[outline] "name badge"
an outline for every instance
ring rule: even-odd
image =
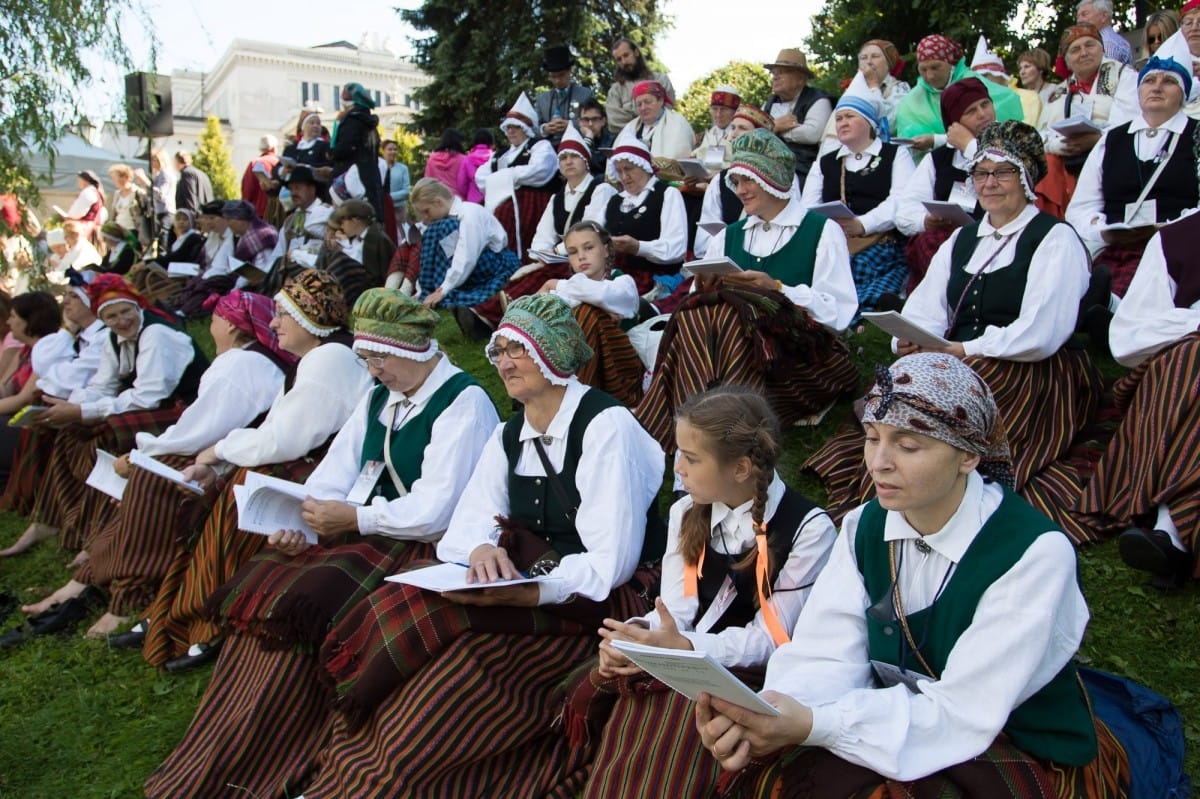
[[[1152,226],[1157,224],[1157,210],[1156,199],[1147,199],[1139,205],[1135,203],[1126,203],[1125,222],[1132,227]]]
[[[346,499],[347,503],[358,506],[364,505],[370,497],[385,467],[384,461],[368,461],[362,468],[352,488],[348,493]]]
[[[732,604],[737,595],[737,589],[730,576],[726,575],[724,582],[713,601],[695,626],[695,631],[699,633],[705,633],[712,629]]]
[[[906,686],[912,694],[920,692],[919,686],[920,682],[932,681],[927,675],[916,672],[903,670],[892,664],[871,659],[870,663],[877,679],[883,688],[887,688],[900,684]]]

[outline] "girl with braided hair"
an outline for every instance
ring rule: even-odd
[[[689,493],[671,508],[660,596],[652,613],[624,622],[607,618],[600,632],[599,666],[590,673],[588,684],[576,690],[566,715],[569,735],[582,747],[584,735],[604,724],[603,731],[591,737],[596,751],[583,797],[708,796],[715,790],[720,771],[717,761],[704,750],[691,718],[692,702],[648,676],[611,646],[613,640],[633,641],[654,646],[707,651],[752,684],[760,686],[765,662],[779,644],[786,642],[835,541],[835,529],[826,512],[784,484],[775,470],[781,449],[779,420],[761,393],[739,386],[724,386],[690,397],[676,412],[676,431],[680,452],[675,469]],[[611,705],[611,715],[606,725],[602,717]]]

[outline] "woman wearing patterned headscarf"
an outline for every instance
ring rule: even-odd
[[[299,359],[260,425],[232,430],[213,445],[199,452],[183,474],[203,486],[221,491],[194,547],[178,551],[152,606],[130,633],[109,639],[116,646],[140,646],[147,637],[146,658],[149,664],[180,672],[215,658],[218,628],[201,617],[205,600],[267,543],[265,537],[238,532],[234,487],[244,483],[249,470],[296,482],[303,481],[314,468],[329,441],[341,429],[372,380],[351,350],[348,314],[338,282],[326,273],[309,269],[287,283],[275,297],[271,326],[282,350]]]
[[[353,309],[353,345],[363,365],[359,372],[380,382],[350,397],[357,404],[306,482],[301,515],[321,543],[311,547],[299,530],[278,530],[267,541],[271,548],[254,557],[208,599],[208,608],[226,637],[209,686],[186,736],[144,786],[148,798],[220,796],[231,783],[260,796],[279,795],[283,781],[309,772],[328,731],[333,695],[317,654],[327,633],[390,575],[433,554],[433,544],[446,527],[485,444],[499,420],[485,389],[449,361],[432,337],[439,316],[396,289],[366,290]],[[160,634],[154,618],[145,653],[156,661],[218,629],[201,622],[195,610],[173,615],[194,601],[181,594]],[[329,293],[311,286],[286,288],[276,301],[281,313],[309,332],[330,329],[319,299]],[[245,546],[238,539],[261,538],[229,531],[223,542],[236,550]],[[330,396],[328,385],[307,402],[310,413]],[[201,569],[200,555],[212,531],[206,529],[193,564]],[[217,448],[218,457],[231,454],[224,443]],[[196,574],[196,586],[205,586],[209,578]],[[278,326],[290,340],[291,323]],[[343,348],[320,346],[314,352]]]
[[[1015,468],[1015,489],[1032,505],[1055,520],[1077,541],[1091,536],[1064,513],[1078,493],[1080,476],[1065,458],[1072,441],[1098,407],[1102,379],[1082,348],[1067,345],[1075,330],[1080,302],[1089,284],[1088,253],[1070,226],[1036,209],[1033,188],[1046,170],[1040,135],[1030,126],[1011,121],[989,125],[980,135],[977,156],[968,166],[970,181],[986,214],[980,222],[958,229],[936,253],[925,278],[908,299],[902,312],[907,320],[952,342],[944,350],[965,361],[988,382],[1007,421]],[[872,486],[857,457],[862,432],[852,429],[834,438],[806,464],[820,474],[833,497],[830,505],[838,516],[871,496]],[[909,341],[893,340],[893,348],[902,355],[922,349]]]
[[[1011,468],[1001,415],[985,381],[958,359],[945,353],[918,353],[880,370],[862,410],[866,441],[862,456],[879,497],[851,512],[788,643],[770,657],[763,697],[781,711],[779,716],[765,716],[717,699],[700,700],[695,719],[704,743],[726,770],[738,773],[725,795],[747,797],[878,796],[1125,797],[1130,783],[1126,753],[1102,722],[1095,719],[1073,662],[1088,620],[1072,544],[1057,526],[1011,491]]]
[[[327,637],[322,656],[338,690],[338,713],[315,780],[302,791],[310,799],[366,795],[479,796],[543,796],[566,775],[580,776],[586,767],[584,750],[568,751],[563,734],[551,727],[558,710],[554,687],[595,653],[594,632],[604,618],[628,618],[651,609],[633,578],[638,563],[661,556],[665,536],[646,537],[647,514],[662,478],[662,453],[629,412],[609,396],[580,384],[573,374],[592,355],[567,303],[552,294],[526,296],[511,303],[486,350],[510,396],[524,408],[491,435],[436,552],[442,561],[468,564],[469,581],[483,583],[518,577],[517,569],[556,577],[554,581],[490,587],[441,595],[390,583],[359,604]],[[450,730],[471,730],[471,735],[445,735]],[[563,768],[533,767],[551,761]]]
[[[879,107],[879,117],[886,120],[890,131],[896,131],[898,106],[911,89],[911,85],[899,78],[905,66],[905,62],[892,42],[880,39],[870,39],[861,46],[858,56],[858,69],[857,75],[861,74],[874,101]],[[822,149],[828,148],[836,139],[836,127],[832,114],[823,134]],[[845,79],[842,84],[847,87],[853,79]]]
[[[1176,34],[1149,60],[1138,75],[1138,112],[1133,120],[1110,127],[1098,141],[1084,165],[1065,218],[1073,225],[1092,251],[1097,265],[1106,265],[1112,277],[1112,293],[1123,297],[1148,241],[1158,227],[1177,218],[1200,205],[1200,188],[1197,181],[1197,150],[1200,139],[1200,122],[1187,116],[1184,107],[1189,98],[1199,93],[1191,67],[1191,57],[1181,33]]]
[[[122,456],[110,467],[127,480],[119,504],[102,513],[81,513],[81,518],[89,527],[83,546],[89,557],[66,586],[26,611],[39,614],[30,619],[36,635],[67,629],[79,618],[65,619],[67,600],[97,602],[102,587],[108,591],[107,612],[88,630],[88,637],[103,638],[150,604],[172,560],[178,539],[191,535],[187,522],[208,506],[211,496],[190,496],[182,501],[175,485],[146,470],[131,468],[128,456]],[[213,444],[234,429],[247,425],[268,409],[296,358],[281,350],[271,327],[271,302],[262,296],[235,290],[216,303],[210,325],[217,355],[202,376],[195,401],[160,436],[142,431],[135,436],[137,452],[179,469],[190,463],[194,454]]]

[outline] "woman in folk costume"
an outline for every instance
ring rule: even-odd
[[[705,188],[693,249],[697,257],[705,257],[712,235],[703,228],[707,224],[719,223],[723,225],[731,224],[744,216],[744,209],[736,194],[725,179],[729,166],[728,162],[724,168],[711,178]],[[768,114],[750,103],[744,103],[737,109],[729,126],[730,157],[732,157],[732,142],[742,135],[758,128],[773,131],[774,121]],[[794,189],[798,196],[802,187],[797,179]]]
[[[478,305],[499,291],[520,264],[512,250],[506,248],[507,236],[496,217],[477,204],[467,202],[455,196],[447,186],[436,179],[422,178],[414,186],[410,194],[410,207],[425,226],[420,253],[419,298],[429,307],[445,306],[449,307]]]
[[[964,78],[942,91],[940,100],[947,141],[943,146],[935,147],[929,156],[921,161],[908,184],[897,199],[895,223],[898,230],[909,239],[905,254],[910,276],[906,292],[911,293],[923,278],[934,255],[961,223],[942,214],[933,213],[924,204],[929,201],[953,203],[976,220],[983,216],[977,197],[970,187],[966,168],[977,152],[977,136],[986,127],[997,120],[996,112],[986,85],[979,78]]]
[[[500,125],[509,143],[509,148],[479,167],[475,174],[475,183],[484,196],[485,207],[496,214],[507,235],[510,246],[521,260],[530,245],[539,220],[558,186],[557,162],[552,142],[538,137],[539,123],[537,112],[523,91]]]
[[[1038,510],[1053,518],[1077,542],[1094,537],[1065,513],[1078,495],[1080,476],[1066,457],[1071,443],[1098,407],[1102,378],[1082,348],[1072,343],[1080,303],[1089,283],[1088,253],[1070,226],[1036,209],[1034,187],[1046,169],[1040,137],[1032,127],[1012,121],[992,124],[979,135],[979,152],[967,170],[987,216],[976,224],[959,229],[936,254],[926,278],[906,302],[902,314],[913,323],[952,342],[945,351],[963,360],[987,381],[1006,420],[1014,461],[1015,489]],[[830,493],[830,508],[835,520],[871,497],[873,486],[861,460],[862,430],[855,422],[831,440],[805,463],[821,477]],[[920,349],[911,342],[893,339],[893,349],[901,356]]]
[[[13,546],[18,552],[61,532],[60,546],[74,550],[82,549],[84,532],[108,503],[106,496],[90,490],[85,482],[95,463],[98,448],[119,456],[134,448],[136,433],[158,434],[179,419],[185,404],[195,400],[201,376],[208,365],[207,358],[173,316],[149,307],[144,298],[122,276],[101,274],[86,288],[94,310],[108,328],[105,347],[97,371],[86,386],[73,390],[66,399],[46,397],[50,408],[40,415],[39,421],[59,430],[54,436],[53,453],[42,475],[31,513],[32,522]]]
[[[628,407],[634,407],[642,397],[644,366],[623,327],[638,314],[639,298],[634,280],[615,269],[616,254],[611,235],[596,222],[588,220],[574,224],[563,239],[569,261],[570,277],[547,279],[537,293],[553,293],[568,302],[594,356],[577,370],[576,375],[580,382],[609,394]]]
[[[617,137],[629,134],[643,142],[653,158],[662,157],[676,159],[689,157],[694,146],[694,134],[690,125],[684,117],[675,110],[666,90],[662,84],[654,80],[646,80],[638,83],[632,88],[637,117],[626,124]]]
[[[1066,209],[1076,189],[1076,181],[1089,154],[1100,139],[1102,130],[1128,121],[1137,115],[1137,72],[1130,66],[1106,57],[1100,32],[1094,25],[1083,23],[1066,28],[1061,37],[1059,52],[1071,72],[1070,76],[1056,87],[1043,107],[1038,126],[1045,142],[1048,165],[1048,182],[1041,189],[1057,208]],[[1077,117],[1089,119],[1098,130],[1065,135],[1053,129],[1052,125]]]
[[[248,472],[254,471],[295,482],[303,482],[317,465],[331,440],[346,423],[356,405],[373,381],[352,350],[347,309],[338,282],[324,272],[309,270],[288,281],[274,299],[275,316],[271,322],[281,349],[300,360],[288,376],[260,425],[233,430],[215,444],[199,452],[183,474],[207,489],[215,486],[220,493],[197,538],[175,551],[175,558],[146,616],[128,633],[110,637],[112,646],[144,647],[147,663],[178,672],[215,658],[220,629],[202,614],[205,601],[267,543],[263,536],[240,533],[234,487],[244,484]]]
[[[911,85],[899,78],[906,65],[893,42],[874,38],[864,43],[858,53],[858,74],[864,78],[868,91],[879,108],[878,117],[882,120],[886,120],[889,131],[896,131],[898,105],[911,90]],[[831,115],[822,137],[822,150],[836,145],[836,129],[833,115]]]
[[[500,319],[507,301],[536,292],[547,280],[569,278],[572,273],[568,263],[548,264],[540,259],[539,253],[566,254],[563,239],[567,230],[580,221],[587,219],[602,225],[608,201],[617,193],[612,186],[590,174],[591,150],[573,124],[564,129],[558,149],[558,166],[562,180],[540,218],[527,255],[529,262],[515,273],[503,289],[503,294],[469,310],[484,324],[465,318],[459,323],[481,340],[488,338]]]
[[[1036,127],[1040,116],[1043,103],[1037,92],[1028,90],[1013,84],[1002,60],[998,55],[990,50],[985,36],[981,35],[978,40],[974,56],[969,68],[986,81],[1008,87],[1017,95],[1021,102],[1022,112],[1021,122]]]
[[[915,168],[908,150],[890,143],[889,129],[877,101],[868,88],[863,75],[859,72],[835,107],[834,118],[840,147],[818,158],[805,183],[803,199],[806,206],[841,200],[855,213],[854,219],[837,220],[847,237],[860,311],[875,310],[879,297],[885,293],[900,294],[909,278],[904,255],[906,240],[895,232],[896,196],[909,183]]]
[[[675,467],[689,493],[671,508],[660,596],[652,613],[625,621],[606,619],[597,667],[574,693],[564,724],[575,745],[587,746],[581,735],[586,728],[595,751],[583,798],[709,797],[716,789],[721,767],[704,749],[691,719],[694,703],[646,674],[612,647],[611,641],[632,641],[653,646],[703,651],[759,687],[768,656],[788,638],[835,540],[836,530],[823,510],[784,484],[775,469],[781,450],[779,422],[762,396],[745,388],[725,386],[693,396],[678,410],[676,424],[681,456]]]
[[[367,391],[305,485],[312,496],[302,506],[303,517],[320,539],[310,547],[299,531],[279,531],[269,538],[271,548],[252,559],[209,601],[210,615],[219,620],[227,636],[201,704],[184,739],[144,785],[147,797],[236,797],[248,790],[260,796],[284,795],[284,781],[294,775],[303,783],[325,738],[333,695],[316,655],[324,636],[387,577],[411,561],[429,558],[466,486],[470,473],[499,418],[484,388],[450,362],[432,337],[438,315],[395,289],[372,289],[362,295],[353,312],[354,348],[380,383]]]
[[[99,241],[98,233],[101,226],[107,219],[108,213],[101,179],[94,170],[87,169],[77,173],[77,184],[80,191],[67,210],[56,209],[62,220],[75,222],[78,226],[82,237],[95,243]]]
[[[896,136],[917,139],[912,148],[922,154],[946,144],[948,130],[944,124],[940,96],[948,87],[965,78],[980,78],[966,66],[962,45],[940,34],[930,34],[918,43],[916,52],[918,69],[920,76],[916,87],[903,98],[897,110]],[[994,105],[997,120],[1022,119],[1021,101],[1008,87],[988,82],[985,86]]]
[[[838,335],[856,315],[858,305],[844,233],[831,219],[804,211],[802,203],[789,193],[794,179],[793,154],[779,138],[760,128],[737,139],[727,179],[742,200],[747,216],[715,235],[708,249],[709,258],[723,254],[745,269],[739,273],[697,281],[694,292],[673,313],[662,338],[653,379],[636,413],[643,424],[668,452],[674,451],[673,413],[689,396],[718,384],[742,384],[762,391],[785,426],[825,410],[842,395],[857,388],[859,375]]]
[[[572,375],[592,355],[565,301],[549,294],[514,300],[487,349],[509,393],[524,409],[490,436],[437,553],[442,561],[469,564],[469,580],[481,583],[516,577],[518,568],[558,578],[549,582],[490,587],[439,595],[392,583],[368,597],[330,633],[322,653],[338,691],[337,715],[319,773],[303,793],[308,799],[367,795],[474,796],[574,796],[586,774],[586,754],[550,726],[560,710],[555,687],[596,650],[596,631],[604,618],[627,618],[650,610],[644,593],[649,573],[634,574],[637,564],[662,556],[662,544],[646,549],[647,514],[662,478],[662,453],[629,412],[609,396],[580,384]]]
[[[62,604],[88,590],[106,589],[109,595],[108,610],[88,631],[88,637],[103,637],[113,632],[131,616],[148,608],[174,557],[178,537],[188,536],[203,519],[213,498],[208,494],[181,499],[178,486],[144,469],[130,467],[128,456],[121,456],[112,468],[127,481],[119,504],[104,501],[102,512],[91,513],[80,520],[89,527],[84,546],[89,557],[66,585],[27,611],[42,616],[31,619],[35,632],[47,632],[47,623],[63,611]],[[196,398],[182,413],[176,422],[158,435],[140,431],[135,438],[137,451],[177,469],[190,464],[195,454],[211,446],[231,431],[250,424],[267,410],[297,359],[281,349],[271,326],[272,308],[268,298],[235,289],[215,304],[210,328],[216,347],[216,356],[201,378]]]
[[[686,257],[688,225],[684,201],[678,189],[655,177],[655,171],[648,146],[628,131],[623,131],[615,142],[608,169],[621,185],[621,191],[610,199],[605,210],[603,224],[612,236],[618,255],[617,268],[634,278],[640,295],[650,298],[670,293],[681,280],[678,270]]]
[[[1118,381],[1113,390],[1117,407],[1124,412],[1124,418],[1074,508],[1085,524],[1100,534],[1122,531],[1118,547],[1123,560],[1133,568],[1149,572],[1160,586],[1184,585],[1194,578],[1200,517],[1194,437],[1200,428],[1197,418],[1197,372],[1200,361],[1200,299],[1194,266],[1195,238],[1200,228],[1200,214],[1193,213],[1162,228],[1150,241],[1110,327],[1110,343],[1115,359],[1135,370]]]
[[[733,116],[741,104],[741,97],[737,88],[728,84],[722,84],[715,87],[710,96],[710,114],[713,124],[702,133],[698,145],[691,151],[691,156],[700,160],[711,169],[728,167],[733,136],[730,127]]]
[[[728,772],[726,795],[745,797],[1025,797],[1120,798],[1129,795],[1129,764],[1123,747],[1095,717],[1073,662],[1090,614],[1080,588],[1073,545],[1056,525],[1014,494],[1004,423],[986,383],[961,361],[945,353],[918,353],[882,369],[864,405],[865,461],[880,496],[849,514],[789,642],[770,657],[763,695],[781,714],[769,717],[702,695],[694,718],[704,744]]]
[[[1149,240],[1159,227],[1200,205],[1200,188],[1197,181],[1197,151],[1200,147],[1200,123],[1185,114],[1184,105],[1200,88],[1190,69],[1191,57],[1182,33],[1177,33],[1166,42],[1138,73],[1138,115],[1131,121],[1111,127],[1105,132],[1088,157],[1066,215],[1094,254],[1096,264],[1107,266],[1112,277],[1112,293],[1123,297]]]

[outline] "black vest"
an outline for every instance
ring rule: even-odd
[[[522,146],[522,150],[506,168],[522,166],[529,166],[531,159],[531,151],[533,147],[540,139],[530,137]],[[521,186],[520,189],[553,192],[561,185],[561,178],[557,172],[545,183],[539,186]],[[499,158],[509,151],[507,149],[502,152],[498,152],[491,161],[491,168],[493,173],[499,169]]]
[[[795,172],[800,178],[801,186],[804,181],[817,157],[819,150],[819,144],[801,144],[782,139],[795,156]],[[822,99],[830,99],[828,94],[810,85],[806,85],[796,99],[793,105],[792,113],[802,125],[811,107],[818,101]],[[773,94],[762,109],[771,115],[770,109],[775,104],[784,102],[778,96]]]
[[[194,339],[191,339],[193,354],[192,358],[172,393],[160,403],[159,407],[164,407],[180,400],[186,404],[194,401],[197,395],[201,377],[209,364],[209,361]],[[136,361],[140,346],[140,337],[151,325],[162,324],[178,332],[183,332],[181,325],[148,309],[142,309],[143,327],[134,341],[134,363],[132,373],[120,379],[118,394],[132,387],[136,381],[137,375]],[[109,342],[119,363],[120,357],[120,346],[115,332],[109,331]]]
[[[1004,327],[1016,320],[1019,315],[1034,251],[1054,226],[1067,223],[1040,211],[1018,236],[1012,264],[997,271],[980,275],[972,282],[972,276],[965,269],[978,244],[978,223],[960,229],[951,252],[951,270],[946,292],[947,306],[952,316],[959,307],[957,318],[949,320],[954,327],[944,336],[953,341],[963,342],[978,338],[989,325]]]
[[[744,208],[743,204],[736,194],[729,186],[726,180],[728,169],[720,171],[718,178],[721,215],[721,219],[727,226],[740,219]]]
[[[735,599],[708,632],[716,634],[729,627],[744,627],[752,621],[756,613],[755,600],[757,594],[754,568],[734,570],[733,566],[746,554],[728,555],[714,551],[710,541],[705,544],[704,574],[700,576],[698,587],[699,608],[692,624],[698,622],[716,598],[727,576],[731,578],[737,592]],[[806,516],[818,506],[790,488],[785,488],[785,492],[775,513],[767,525],[768,546],[773,557],[769,580],[772,587],[789,556],[801,524]]]
[[[867,213],[886,200],[892,188],[892,167],[898,145],[883,144],[879,155],[880,163],[866,175],[863,171],[855,172],[845,170],[845,203],[856,215],[861,216]],[[841,199],[842,164],[835,150],[822,157],[821,165],[823,179],[822,202],[830,202]]]
[[[556,191],[552,200],[552,216],[556,233],[561,237],[565,235],[568,225],[568,212],[565,205],[565,198],[567,190],[565,183]],[[593,178],[575,206],[573,223],[581,220],[583,214],[591,200],[594,192],[601,181]]]
[[[662,213],[667,185],[664,181],[659,180],[654,183],[642,204],[627,212],[621,211],[621,206],[625,199],[619,192],[611,198],[606,208],[606,227],[612,236],[628,235],[640,241],[653,241],[660,238],[662,229]],[[679,264],[667,265],[654,263],[643,257],[635,255],[625,257],[623,270],[627,272],[639,269],[657,274],[668,274],[678,270]]]
[[[966,183],[969,179],[969,175],[963,170],[953,166],[953,156],[956,151],[950,147],[942,147],[934,150],[930,156],[934,166],[934,200],[944,202],[949,200],[953,187],[956,182]],[[982,219],[984,213],[977,201],[975,207],[970,213],[976,220]]]
[[[1155,160],[1141,161],[1136,153],[1136,134],[1129,133],[1130,123],[1126,123],[1108,131],[1102,166],[1102,192],[1106,220],[1110,223],[1124,222],[1126,204],[1135,202],[1159,165]],[[1200,185],[1197,180],[1194,142],[1197,120],[1188,119],[1186,128],[1176,146],[1170,161],[1146,197],[1157,202],[1157,221],[1161,223],[1177,219],[1183,211],[1200,205]]]
[[[1200,273],[1193,250],[1200,235],[1200,214],[1194,214],[1164,227],[1160,230],[1161,244],[1165,256],[1168,274],[1176,284],[1174,303],[1176,308],[1189,308],[1200,298]]]

